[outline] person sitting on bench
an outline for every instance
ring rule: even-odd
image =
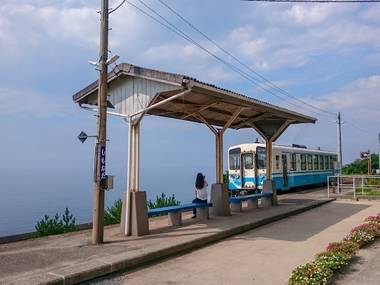
[[[198,173],[196,177],[195,186],[195,194],[196,198],[191,202],[193,203],[202,204],[206,204],[207,202],[207,190],[208,184],[206,180],[204,175],[202,173]],[[196,218],[196,210],[194,207],[193,212],[193,217],[191,218]]]

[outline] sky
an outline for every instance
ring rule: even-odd
[[[378,153],[380,69],[380,4],[302,4],[204,0],[163,0],[198,28],[252,69],[293,95],[327,112],[321,112],[294,101],[280,99],[248,81],[195,46],[165,28],[127,3],[110,15],[109,47],[111,55],[120,55],[119,63],[124,62],[165,71],[180,73],[318,118],[317,124],[291,126],[276,143],[295,143],[336,151],[336,126],[334,114],[340,110],[343,118],[343,163],[357,159],[360,151],[370,149]],[[0,189],[8,194],[0,203],[0,217],[14,211],[15,206],[25,209],[25,215],[38,207],[38,214],[55,211],[67,206],[84,210],[83,219],[90,215],[92,199],[92,175],[94,139],[81,144],[76,137],[82,129],[89,134],[96,133],[96,119],[93,113],[79,109],[72,101],[72,95],[97,78],[97,71],[87,61],[97,61],[99,44],[99,17],[100,1],[86,0],[1,0],[0,12],[0,62],[0,121],[2,156]],[[211,182],[214,178],[214,137],[206,126],[163,118],[145,117],[142,124],[141,154],[142,158],[141,183],[149,198],[161,192],[174,193],[182,200],[189,200],[192,195],[192,185],[196,172],[203,171]],[[122,119],[109,117],[108,124],[107,172],[115,176],[115,189],[106,194],[107,205],[122,195],[126,181],[127,141],[128,127]],[[156,0],[143,1],[212,52],[233,64],[238,64],[188,26]],[[259,135],[251,130],[227,131],[225,138],[225,150],[231,145],[255,140]],[[116,7],[121,0],[112,0],[109,7]],[[139,0],[129,1],[147,10]]]

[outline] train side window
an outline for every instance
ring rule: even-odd
[[[276,169],[280,169],[280,156],[278,155],[275,156],[275,161]]]
[[[296,165],[296,161],[297,163],[296,159],[296,155],[297,154],[293,153],[291,155],[291,169],[289,170],[294,171],[296,171],[297,170]]]
[[[329,170],[330,163],[329,162],[329,156],[325,156],[325,169],[328,170]]]
[[[266,167],[266,152],[265,148],[260,148],[262,147],[258,148],[257,147],[256,153],[257,157],[256,161],[258,170],[259,169],[265,169]]]
[[[318,155],[313,155],[314,169],[314,170],[318,170],[319,168],[319,164]]]
[[[324,156],[323,155],[319,155],[319,157],[320,169],[323,170],[324,168]]]
[[[330,169],[333,169],[334,167],[334,161],[333,156],[330,156]]]
[[[312,156],[313,155],[309,154],[307,156],[308,170],[313,170],[313,167]]]
[[[299,155],[301,156],[301,170],[306,170],[306,155],[304,154]]]

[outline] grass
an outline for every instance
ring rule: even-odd
[[[379,196],[380,198],[380,191],[378,190],[368,189],[364,189],[363,193],[360,188],[358,189],[356,189],[356,196]],[[345,193],[345,196],[353,196],[353,192],[347,192],[349,193]]]

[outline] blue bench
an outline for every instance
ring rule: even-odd
[[[195,203],[187,203],[189,204],[185,204],[176,206],[171,206],[153,209],[149,209],[148,212],[148,216],[155,216],[164,214],[168,214],[168,222],[169,226],[178,226],[182,224],[182,217],[181,213],[185,211],[189,211],[195,208],[197,209],[197,219],[201,220],[204,219],[208,219],[209,217],[209,213],[208,208],[212,206],[212,203],[199,204]]]
[[[261,199],[261,205],[266,207],[270,205],[273,194],[271,193],[260,193],[258,194],[246,195],[244,196],[230,197],[229,202],[230,200],[231,210],[235,212],[241,212],[242,210],[242,202],[247,201],[247,208],[249,209],[253,209],[258,208],[258,200]]]

